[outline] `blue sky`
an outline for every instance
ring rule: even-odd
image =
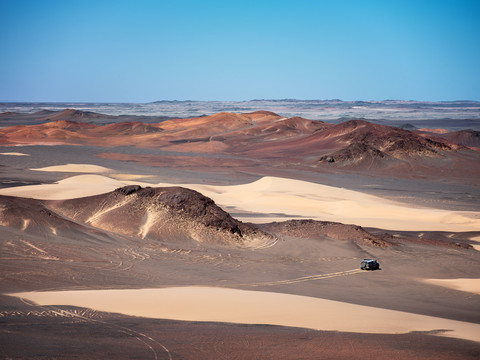
[[[301,0],[251,1],[114,0],[110,1],[0,0],[0,101],[117,102],[148,102],[158,100],[233,100],[297,98],[302,99],[380,100],[389,99],[434,101],[467,99],[480,101],[480,1],[404,0],[364,1],[305,1]]]

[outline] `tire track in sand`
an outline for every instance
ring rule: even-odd
[[[33,303],[23,298],[20,298],[21,301],[27,305],[30,306],[38,307],[44,310],[52,313],[56,316],[71,318],[76,318],[87,322],[91,322],[101,324],[116,331],[126,334],[129,336],[133,337],[146,346],[152,353],[155,360],[158,360],[158,355],[157,351],[154,347],[155,345],[160,347],[162,351],[166,353],[169,360],[173,360],[170,352],[167,347],[151,337],[145,334],[124,326],[109,323],[105,321],[90,318],[74,312],[50,306],[50,309]],[[147,342],[154,343],[153,346]]]
[[[255,287],[260,286],[272,286],[279,285],[292,284],[301,282],[321,280],[331,278],[343,276],[347,276],[357,274],[363,271],[360,269],[354,269],[350,270],[332,273],[327,274],[323,274],[311,275],[297,278],[282,280],[271,281],[254,283],[238,284],[238,285]]]

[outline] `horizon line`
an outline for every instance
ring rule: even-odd
[[[296,101],[298,102],[302,101],[309,102],[319,101],[328,102],[343,102],[347,103],[352,102],[362,102],[366,103],[385,102],[398,102],[433,103],[464,102],[480,102],[480,100],[465,99],[445,100],[423,100],[407,99],[409,100],[401,99],[391,99],[373,100],[375,99],[365,100],[360,99],[354,100],[344,100],[336,98],[332,99],[306,99],[284,98],[274,98],[270,99],[266,98],[264,99],[234,100],[194,100],[190,99],[180,100],[177,99],[171,100],[166,99],[143,102],[115,101],[33,101],[15,100],[11,101],[5,100],[0,100],[0,104],[147,104],[175,102],[232,102],[236,103],[262,101],[270,101],[279,102]]]

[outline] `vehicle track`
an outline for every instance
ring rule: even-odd
[[[169,360],[173,360],[170,352],[167,347],[146,334],[139,332],[127,327],[115,324],[85,316],[88,313],[82,312],[75,313],[77,312],[57,308],[53,306],[49,306],[49,308],[32,303],[23,298],[19,298],[23,303],[29,306],[38,307],[42,309],[46,312],[55,316],[78,319],[83,321],[101,324],[109,328],[135,338],[145,346],[148,350],[152,352],[154,359],[158,360],[158,353],[155,347],[159,347],[161,352],[165,352],[167,355]]]
[[[332,273],[326,274],[322,274],[312,275],[296,278],[291,279],[281,280],[254,283],[238,284],[244,286],[250,286],[254,287],[261,286],[272,286],[279,285],[292,284],[301,282],[321,280],[336,277],[343,276],[347,276],[357,274],[363,272],[359,268],[350,270]]]

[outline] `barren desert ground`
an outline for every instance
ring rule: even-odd
[[[4,127],[0,128],[0,356],[4,358],[233,359],[478,359],[480,355],[480,147],[472,133],[462,133],[462,139],[425,131],[410,131],[356,119],[337,124],[294,117],[288,118],[266,111],[240,114],[224,113],[189,119],[113,119],[97,114],[66,110],[28,115],[0,114]],[[360,261],[365,258],[378,259],[380,270],[360,271]]]

